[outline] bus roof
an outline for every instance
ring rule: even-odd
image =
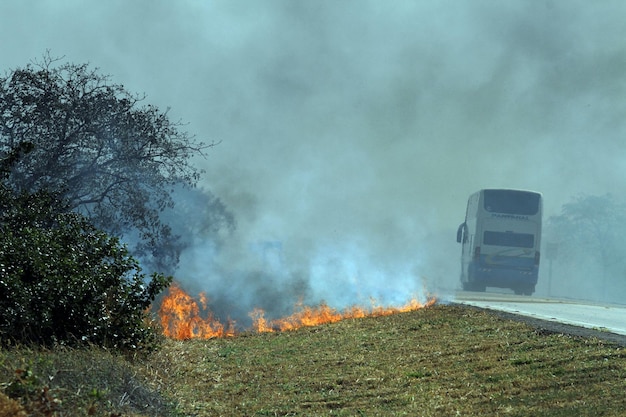
[[[480,193],[486,191],[514,191],[532,193],[542,195],[542,193],[536,191],[524,189],[506,188],[484,188],[476,193]]]

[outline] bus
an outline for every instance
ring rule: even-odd
[[[468,200],[465,221],[458,227],[457,240],[462,245],[461,268],[460,278],[463,290],[484,292],[489,287],[508,288],[521,295],[533,295],[538,278],[542,222],[542,210],[543,202],[541,193],[532,191],[509,189],[483,189],[471,195]]]

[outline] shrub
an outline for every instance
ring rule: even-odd
[[[121,349],[140,349],[153,347],[157,337],[155,328],[148,324],[147,309],[158,294],[169,285],[173,278],[154,273],[148,281],[137,262],[119,240],[95,228],[86,217],[70,211],[66,203],[53,194],[45,191],[17,195],[4,184],[0,184],[0,340],[52,345],[56,343],[69,345],[90,344]]]

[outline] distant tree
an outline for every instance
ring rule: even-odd
[[[101,75],[86,64],[61,64],[47,53],[41,61],[13,70],[0,79],[0,157],[24,142],[31,144],[34,150],[12,167],[7,183],[17,192],[53,191],[69,204],[70,209],[86,215],[99,227],[118,236],[132,232],[137,238],[137,252],[161,256],[173,265],[178,261],[178,253],[166,251],[176,247],[166,243],[177,239],[170,227],[162,221],[159,213],[175,204],[170,194],[173,186],[195,187],[201,173],[189,160],[215,144],[205,145],[181,129],[181,122],[171,122],[166,113],[151,105],[141,105],[143,97],[131,94],[121,85],[111,83],[108,76]]]
[[[10,169],[31,147],[27,144],[14,148],[0,164],[0,343],[32,343],[50,346],[57,343],[73,345],[90,344],[126,350],[149,349],[156,346],[159,334],[156,327],[150,325],[146,310],[158,294],[170,284],[172,278],[155,273],[149,279],[141,273],[141,268],[119,241],[94,227],[88,219],[81,214],[69,211],[66,202],[53,193],[42,189],[32,193],[15,191],[6,185]]]
[[[577,266],[592,264],[598,266],[598,280],[588,275],[587,280],[591,282],[596,281],[600,283],[604,289],[609,288],[610,280],[623,281],[626,264],[624,256],[624,249],[626,245],[626,205],[610,194],[599,196],[581,196],[574,198],[572,202],[563,205],[561,214],[550,218],[548,222],[547,234],[550,240],[558,244],[558,258],[562,263]]]

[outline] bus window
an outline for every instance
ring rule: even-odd
[[[484,209],[489,212],[524,215],[533,215],[538,214],[541,196],[537,193],[531,193],[515,190],[484,190]]]
[[[486,245],[505,246],[510,247],[533,248],[534,244],[534,235],[532,234],[505,232],[484,231],[483,242]]]

